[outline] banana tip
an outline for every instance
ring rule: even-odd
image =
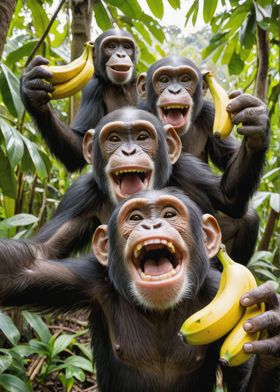
[[[214,134],[215,138],[220,139],[221,139],[221,135],[220,132],[216,131],[214,131]]]
[[[228,361],[224,358],[219,358],[219,361],[221,365],[225,366],[229,366],[229,365]]]

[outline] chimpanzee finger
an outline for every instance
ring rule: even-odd
[[[38,66],[37,66],[33,68],[28,72],[23,75],[23,77],[25,80],[26,81],[38,78],[45,79],[49,80],[52,76],[52,73],[42,67]]]
[[[231,92],[228,96],[231,100],[232,99],[242,94],[243,93],[241,89],[237,89],[239,90],[235,90]]]
[[[280,311],[270,310],[252,318],[250,318],[245,322],[243,326],[244,330],[250,333],[252,332],[259,331],[267,330],[269,332],[270,336],[274,336],[280,334]]]
[[[42,79],[36,78],[38,79],[33,79],[29,81],[28,82],[28,89],[35,90],[43,90],[47,92],[53,92],[54,90],[54,88],[52,84],[47,81],[46,81],[43,79]]]
[[[51,94],[42,90],[27,90],[27,92],[29,95],[29,101],[32,106],[37,107],[37,108],[46,104],[50,101],[51,97]]]
[[[264,126],[265,127],[267,126],[268,120],[267,110],[265,106],[260,106],[256,107],[249,107],[244,109],[237,113],[232,116],[232,120],[233,124],[245,123],[248,124],[259,124]]]
[[[237,132],[242,135],[248,137],[255,137],[260,136],[263,132],[264,131],[262,126],[259,126],[251,125],[249,126],[245,126],[237,128]],[[265,140],[265,137],[264,138]]]
[[[271,282],[267,282],[249,291],[243,295],[241,296],[240,301],[241,305],[246,307],[263,302],[265,302],[267,306],[268,309],[275,309],[279,307],[279,300],[276,294],[275,285]]]
[[[234,98],[233,98],[227,106],[227,108],[228,112],[233,113],[238,112],[248,107],[254,107],[263,106],[265,107],[264,103],[258,98],[248,94],[242,94],[238,96]]]
[[[29,63],[30,64],[26,67],[25,72],[28,72],[35,67],[41,65],[47,65],[49,62],[49,60],[41,56],[37,56]]]
[[[268,339],[256,341],[254,341],[250,343],[246,343],[243,345],[243,349],[246,353],[259,354],[268,355],[272,355],[278,357],[279,357],[279,363],[280,361],[280,337],[279,335]]]

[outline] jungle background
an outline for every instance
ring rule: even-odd
[[[149,65],[160,58],[173,53],[189,57],[202,69],[210,69],[228,92],[238,88],[257,96],[268,104],[271,125],[271,140],[265,169],[259,189],[252,201],[261,218],[258,244],[249,266],[260,283],[269,280],[274,281],[279,291],[279,212],[280,208],[279,191],[280,180],[279,111],[279,1],[267,0],[155,0],[128,0],[1,0],[0,7],[0,238],[29,238],[43,224],[48,221],[65,192],[79,173],[70,175],[52,156],[22,104],[19,92],[19,81],[24,69],[35,55],[40,54],[49,59],[52,64],[64,64],[80,55],[85,41],[94,40],[101,32],[113,26],[125,29],[132,33],[139,48],[139,61],[136,72],[145,71]],[[6,309],[0,312],[0,390],[16,392],[45,391],[98,391],[92,362],[86,318],[83,314],[69,315],[54,319],[51,315],[44,317],[31,313]],[[77,110],[80,98],[78,94],[70,99],[52,101],[53,106],[65,122],[69,123]],[[176,26],[176,17],[170,26],[163,26],[164,18],[170,9],[185,17],[183,28]],[[217,378],[217,391],[224,391]]]

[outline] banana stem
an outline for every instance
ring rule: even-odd
[[[233,264],[234,262],[229,256],[226,251],[226,248],[224,244],[221,244],[219,252],[218,252],[217,256],[223,267],[224,268],[227,266],[225,265]]]

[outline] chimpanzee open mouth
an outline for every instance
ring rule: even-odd
[[[138,169],[128,169],[118,170],[112,173],[112,177],[114,181],[118,186],[120,190],[123,195],[128,195],[136,193],[148,188],[149,183],[151,174],[151,172],[147,170],[136,168]]]
[[[175,104],[174,105],[162,106],[161,109],[166,117],[170,115],[175,116],[173,115],[178,115],[178,113],[182,113],[180,114],[185,117],[187,115],[189,108],[189,106],[187,105],[183,105],[185,106]]]
[[[118,72],[127,72],[129,71],[131,67],[130,65],[123,64],[119,64],[117,65],[111,66],[111,69]]]
[[[152,240],[147,240],[142,243],[137,244],[133,252],[133,260],[134,264],[137,269],[142,280],[149,281],[159,281],[169,279],[176,275],[179,272],[181,264],[181,258],[179,253],[172,242],[162,239],[150,239]]]

